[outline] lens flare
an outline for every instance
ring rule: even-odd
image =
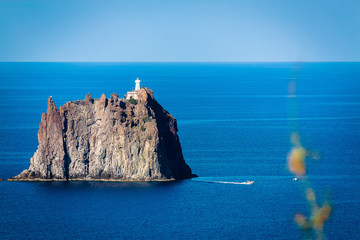
[[[306,171],[305,166],[305,161],[304,161],[306,154],[306,150],[302,147],[293,147],[289,154],[288,155],[288,165],[289,171],[298,176],[301,176],[305,175]]]

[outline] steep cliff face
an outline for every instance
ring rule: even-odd
[[[118,98],[118,95],[113,93],[109,99],[103,94],[100,99],[92,99],[89,93],[83,100],[68,102],[58,109],[50,96],[49,98],[47,112],[42,115],[38,133],[39,147],[30,161],[30,167],[18,175],[10,179],[16,181],[56,180],[60,181],[77,180],[151,181],[174,180],[194,177],[190,168],[185,162],[177,133],[177,126],[176,121],[154,98],[151,89],[144,88],[138,91],[139,99],[137,103]]]

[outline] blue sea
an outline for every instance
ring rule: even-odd
[[[138,77],[142,80],[141,85],[151,88],[157,101],[177,119],[180,139],[185,159],[198,178],[175,182],[146,182],[132,183],[96,182],[0,182],[0,239],[213,239],[302,239],[301,232],[294,222],[294,214],[299,213],[309,215],[302,181],[292,181],[293,175],[287,170],[287,155],[291,149],[290,134],[294,131],[298,132],[303,146],[321,157],[317,160],[307,159],[307,177],[316,194],[318,204],[329,201],[333,210],[323,230],[328,239],[360,239],[360,63],[0,63],[0,178],[6,179],[16,175],[29,166],[30,159],[38,147],[37,133],[42,113],[46,111],[48,97],[52,96],[58,108],[68,101],[83,99],[88,92],[95,98],[99,98],[103,92],[109,97],[112,92],[122,95],[134,88],[134,80]],[[255,181],[254,185],[242,185],[220,182],[241,182],[247,180]]]

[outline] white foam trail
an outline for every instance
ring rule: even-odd
[[[230,184],[236,184],[249,185],[247,182],[233,182],[219,181],[215,181],[215,183]]]
[[[196,180],[194,181],[209,183],[216,183],[225,184],[229,184],[244,185],[250,185],[246,182],[235,182],[219,181],[202,181]]]

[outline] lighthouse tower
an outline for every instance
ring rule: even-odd
[[[135,81],[135,90],[127,92],[126,97],[127,100],[130,100],[132,98],[136,100],[138,100],[138,90],[140,90],[140,82],[141,82],[138,77]]]
[[[135,81],[135,91],[140,90],[140,82],[141,82],[138,77]]]

